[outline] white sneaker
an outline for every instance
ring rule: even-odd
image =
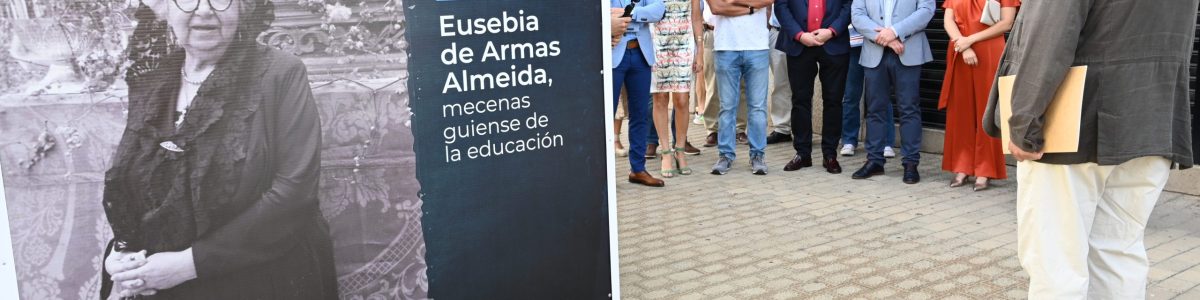
[[[896,157],[896,154],[893,148],[889,146],[885,146],[883,150],[883,156],[886,158],[892,158]]]
[[[693,115],[692,123],[698,125],[704,125],[704,118],[701,114],[695,113]]]
[[[855,153],[855,146],[852,144],[844,144],[841,150],[840,149],[840,154],[843,156],[853,156]]]

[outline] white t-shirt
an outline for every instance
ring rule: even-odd
[[[754,14],[732,17],[713,15],[706,5],[704,12],[704,20],[714,27],[714,51],[734,51],[767,50],[771,49],[768,25],[769,16],[766,8],[756,9]]]

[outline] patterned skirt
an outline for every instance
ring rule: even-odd
[[[666,10],[663,20],[652,25],[652,30],[654,37],[656,63],[653,70],[653,82],[651,91],[655,93],[668,92],[690,92],[693,81],[692,67],[696,48],[693,38],[692,24],[690,18],[691,0],[663,0]]]

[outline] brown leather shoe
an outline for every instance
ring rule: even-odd
[[[705,144],[702,146],[707,147],[715,147],[718,143],[718,137],[716,132],[715,132],[708,134],[705,140]]]
[[[823,166],[828,173],[835,174],[840,174],[842,171],[842,169],[836,158],[828,158],[823,160]]]
[[[785,166],[783,171],[794,171],[803,168],[812,166],[812,161],[811,157],[803,157],[797,153]]]
[[[735,136],[737,144],[746,145],[748,144],[748,137],[746,133],[744,132],[740,132],[742,133],[739,133]]]
[[[641,171],[643,172],[630,173],[628,177],[629,182],[654,187],[661,187],[665,186],[665,182],[663,180],[655,178],[646,171]]]
[[[685,142],[684,153],[688,155],[700,155],[702,151],[699,149],[695,147],[689,142]]]

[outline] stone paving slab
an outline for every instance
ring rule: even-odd
[[[866,161],[861,147],[856,156],[839,158],[845,172],[839,175],[828,174],[819,166],[787,173],[781,169],[794,152],[788,142],[767,146],[768,176],[751,175],[746,145],[739,145],[735,165],[729,174],[721,176],[707,174],[716,159],[716,148],[703,148],[703,155],[687,157],[696,174],[668,179],[666,188],[650,188],[627,183],[628,161],[620,157],[617,164],[620,272],[622,297],[630,299],[1024,299],[1028,278],[1016,260],[1015,180],[995,181],[992,189],[973,193],[970,187],[948,188],[951,175],[940,170],[941,156],[922,153],[922,182],[914,185],[902,184],[899,161],[890,161],[884,175],[855,181],[849,175]],[[1148,299],[1200,299],[1200,197],[1164,192],[1150,223],[1146,238],[1151,264]],[[699,147],[706,133],[702,126],[692,125],[689,139]],[[647,167],[657,178],[660,160],[648,160]]]

